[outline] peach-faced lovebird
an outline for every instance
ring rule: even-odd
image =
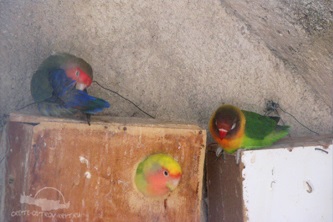
[[[73,55],[65,53],[59,53],[52,55],[42,62],[38,69],[33,75],[31,82],[31,93],[33,98],[38,104],[38,109],[43,115],[56,116],[65,116],[72,115],[79,111],[88,115],[97,113],[110,106],[110,105],[107,101],[88,95],[86,88],[92,83],[93,73],[91,66],[84,60]]]
[[[180,165],[169,155],[160,153],[158,154],[154,154],[149,156],[141,162],[139,164],[136,171],[135,178],[135,183],[137,187],[140,192],[147,196],[153,197],[157,197],[162,196],[172,191],[177,187],[182,175],[182,171]]]
[[[222,105],[212,114],[209,124],[209,129],[212,136],[217,143],[228,153],[234,153],[238,149],[255,149],[272,145],[273,143],[287,135],[289,130],[289,126],[276,125],[278,120],[270,117],[261,115],[253,112],[243,110],[231,105]]]

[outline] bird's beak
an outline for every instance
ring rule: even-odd
[[[181,178],[176,178],[178,179],[173,179],[169,181],[168,182],[167,187],[170,189],[168,190],[173,190],[178,186],[180,179]]]
[[[228,132],[229,131],[222,128],[217,129],[219,130],[219,135],[222,140],[226,135]]]
[[[76,89],[79,90],[83,91],[87,86],[86,84],[82,83],[76,83]]]

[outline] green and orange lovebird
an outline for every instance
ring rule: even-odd
[[[209,124],[209,129],[212,136],[217,143],[228,153],[233,153],[239,149],[256,149],[269,146],[287,135],[289,131],[289,126],[285,126],[277,125],[276,119],[258,114],[253,112],[242,110],[232,105],[221,105],[214,113],[211,117]]]
[[[50,56],[42,62],[37,71],[33,74],[31,82],[31,93],[33,98],[38,105],[38,109],[43,115],[54,116],[69,116],[74,114],[79,111],[88,115],[97,113],[110,106],[108,102],[102,99],[96,98],[88,94],[86,89],[91,85],[93,78],[93,71],[90,65],[84,60],[73,55],[65,53],[58,53]]]
[[[173,159],[170,155],[160,153],[158,154],[154,154],[149,156],[141,162],[139,164],[136,171],[135,178],[135,182],[136,186],[140,192],[147,196],[152,197],[157,197],[162,196],[174,190],[178,185],[182,175],[182,171],[180,166],[177,161]]]

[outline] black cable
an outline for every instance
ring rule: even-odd
[[[28,104],[22,107],[15,110],[15,111],[19,111],[27,107],[32,105],[37,104],[37,102],[33,102],[33,103]]]
[[[154,119],[155,119],[155,117],[146,112],[140,108],[140,107],[130,100],[126,98],[117,92],[107,88],[103,86],[99,83],[96,81],[92,81],[94,82],[102,88],[111,92],[117,95],[127,101],[133,105],[142,112],[148,116]],[[19,111],[27,107],[32,105],[37,104],[37,102],[33,102],[33,103],[28,104],[20,108],[16,109],[16,111]]]
[[[101,85],[101,84],[94,80],[93,82],[94,82],[102,88],[113,93],[117,95],[123,99],[127,101],[133,105],[142,112],[148,116],[154,119],[156,118],[154,117],[140,108],[140,107],[130,100],[121,95],[117,92],[107,88]]]
[[[280,107],[279,108],[280,110],[289,115],[296,121],[305,128],[314,133],[317,135],[321,135],[315,131],[312,130],[303,124],[299,121],[298,120],[297,118],[290,113],[284,110]]]
[[[265,115],[267,115],[272,112],[275,112],[280,116],[277,109],[279,109],[285,113],[289,115],[297,122],[302,126],[312,132],[316,134],[317,135],[321,135],[315,131],[312,130],[300,122],[295,116],[288,112],[282,109],[279,104],[271,100],[268,100],[266,104],[265,113]],[[283,121],[282,118],[281,121]]]

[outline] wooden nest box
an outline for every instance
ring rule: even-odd
[[[162,123],[152,120],[104,117],[94,117],[90,126],[85,122],[67,119],[40,117],[18,114],[11,114],[2,136],[1,145],[5,147],[6,157],[2,162],[5,179],[2,184],[0,215],[4,221],[200,221],[202,190],[203,169],[206,139],[206,131],[194,125]],[[151,198],[145,196],[136,189],[133,178],[138,163],[148,156],[155,153],[165,153],[170,155],[180,164],[183,173],[178,187],[172,192],[160,198]]]

